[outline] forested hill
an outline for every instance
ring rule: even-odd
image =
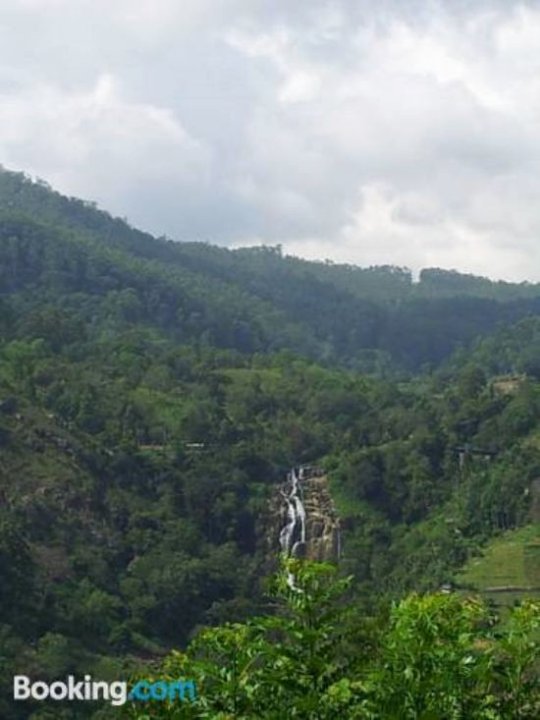
[[[288,349],[319,361],[367,371],[386,372],[391,369],[413,371],[427,365],[436,366],[456,348],[499,326],[540,311],[540,287],[530,284],[512,284],[436,269],[423,270],[417,283],[407,269],[392,267],[363,268],[302,260],[283,255],[278,246],[231,250],[201,243],[155,239],[83,201],[59,195],[42,182],[34,183],[21,174],[4,171],[0,172],[0,288],[4,302],[4,327],[10,314],[18,315],[33,304],[44,304],[75,312],[88,331],[101,332],[104,324],[116,330],[142,324],[155,327],[177,341],[199,342],[248,354]]]
[[[355,597],[370,609],[411,589],[433,589],[450,580],[490,537],[529,522],[540,470],[540,299],[537,286],[502,284],[441,271],[425,271],[417,284],[404,269],[386,268],[361,269],[285,258],[277,248],[232,251],[203,244],[155,239],[77,199],[67,199],[14,173],[1,172],[0,189],[0,717],[12,720],[44,717],[40,708],[6,702],[15,671],[46,679],[90,673],[101,679],[119,679],[174,647],[183,647],[199,626],[248,617],[264,602],[261,568],[268,566],[261,529],[270,498],[289,467],[308,462],[324,467],[343,523],[343,568],[355,576]],[[94,711],[90,702],[85,708],[62,708],[62,718],[82,718]]]

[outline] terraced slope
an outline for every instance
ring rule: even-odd
[[[491,541],[486,547],[482,555],[471,559],[460,574],[456,578],[459,587],[476,589],[500,605],[507,605],[526,597],[540,597],[540,523],[534,523],[519,529],[507,532]]]

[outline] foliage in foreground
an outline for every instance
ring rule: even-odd
[[[442,593],[411,595],[392,606],[387,614],[376,619],[364,617],[346,598],[349,579],[337,579],[333,566],[287,560],[276,581],[277,612],[242,623],[203,630],[185,653],[173,652],[155,674],[158,678],[195,680],[199,698],[194,702],[153,702],[132,704],[126,712],[129,718],[207,718],[226,720],[233,718],[279,720],[284,718],[393,720],[422,719],[516,720],[540,716],[540,689],[537,664],[540,656],[540,646],[536,639],[540,621],[540,605],[525,601],[502,623],[480,599]],[[292,571],[297,581],[293,589],[287,584],[287,572]]]

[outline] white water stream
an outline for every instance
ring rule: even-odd
[[[288,475],[288,481],[290,484],[290,491],[287,493],[282,493],[287,507],[286,517],[286,521],[280,532],[280,544],[282,552],[288,557],[295,557],[300,544],[305,544],[306,540],[306,514],[302,494],[301,482],[302,470],[298,475],[295,468],[292,468]],[[288,572],[287,582],[291,588],[295,588],[293,574]]]

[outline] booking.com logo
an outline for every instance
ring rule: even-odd
[[[155,681],[139,680],[129,691],[127,682],[121,681],[106,682],[102,681],[94,681],[90,675],[85,675],[83,680],[77,681],[74,676],[69,676],[63,681],[54,681],[50,683],[43,681],[32,682],[28,676],[22,675],[15,675],[13,681],[13,694],[14,700],[59,701],[90,701],[105,700],[116,706],[124,705],[127,701],[164,701],[187,700],[194,701],[196,697],[196,688],[193,680],[179,680],[173,681],[159,680]]]

